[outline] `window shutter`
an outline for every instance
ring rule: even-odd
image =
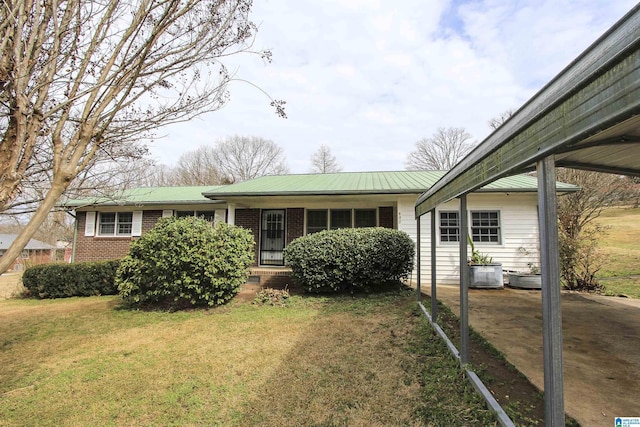
[[[143,212],[141,211],[134,211],[132,217],[132,236],[141,236],[142,232],[142,220]]]
[[[96,214],[95,210],[90,212],[86,212],[85,232],[85,236],[94,236],[95,234],[95,230]]]
[[[215,211],[214,224],[221,222],[226,222],[226,210],[218,209],[216,210]]]
[[[162,216],[163,218],[168,217],[172,217],[173,215],[173,210],[163,210],[162,212]]]

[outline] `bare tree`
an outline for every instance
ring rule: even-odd
[[[337,162],[336,157],[332,155],[329,147],[323,144],[319,148],[311,157],[311,167],[310,172],[315,173],[333,173],[342,171],[342,166]]]
[[[25,180],[44,167],[51,179],[29,223],[0,260],[0,272],[4,271],[19,254],[62,194],[78,176],[95,165],[96,156],[119,152],[131,142],[150,137],[159,126],[187,120],[201,114],[218,109],[230,99],[226,84],[234,78],[221,61],[224,57],[241,52],[254,53],[269,61],[271,52],[252,52],[251,47],[257,28],[249,19],[252,0],[132,0],[70,0],[55,1],[33,0],[2,0],[0,11],[0,212],[5,210],[23,191]],[[271,100],[277,113],[284,116],[283,101]]]
[[[217,154],[214,147],[210,146],[202,146],[192,151],[187,152],[181,155],[173,172],[175,181],[177,185],[215,185],[224,183],[224,179],[217,165]]]
[[[514,114],[515,110],[511,109],[508,109],[497,116],[493,118],[488,121],[488,124],[491,129],[496,130]]]
[[[416,149],[409,154],[406,163],[406,168],[410,170],[449,170],[470,151],[476,144],[471,135],[463,128],[453,127],[447,128],[438,128],[436,132],[429,138],[423,138],[416,143]]]
[[[178,180],[176,176],[174,168],[171,167],[165,164],[154,163],[147,174],[145,174],[138,179],[137,184],[138,187],[163,187],[178,186]]]
[[[270,140],[252,136],[232,136],[218,142],[214,152],[216,162],[224,180],[230,183],[244,181],[265,175],[276,175],[288,173],[288,169],[282,148]]]
[[[573,238],[578,237],[584,228],[598,218],[604,209],[620,200],[621,195],[625,193],[628,183],[624,177],[617,175],[573,169],[557,168],[557,180],[579,186],[581,190],[577,192],[565,195],[558,199],[558,217],[560,226],[566,234]]]
[[[595,273],[600,269],[602,260],[598,255],[597,249],[598,239],[606,231],[594,221],[606,207],[618,201],[628,185],[628,181],[621,176],[581,170],[559,168],[557,172],[557,180],[580,186],[580,191],[558,197],[558,217],[560,244],[561,273],[566,288],[578,290],[599,290],[600,286],[595,279]]]

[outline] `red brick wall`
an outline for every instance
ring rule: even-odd
[[[260,209],[235,209],[235,225],[251,230],[253,234],[255,242],[254,251],[254,265],[258,265],[259,248],[260,222]]]
[[[288,208],[286,211],[287,231],[286,238],[286,246],[293,240],[304,235],[304,208]]]
[[[22,271],[29,266],[50,263],[55,261],[53,257],[52,250],[46,249],[39,249],[37,250],[24,250],[28,252],[28,258],[22,258],[21,254],[9,267],[8,270],[18,271]]]
[[[382,227],[394,229],[394,215],[393,211],[394,211],[393,207],[379,207],[379,226]]]
[[[78,229],[76,243],[75,262],[93,261],[97,261],[122,258],[128,253],[131,241],[136,238],[128,237],[108,237],[84,236],[86,217],[86,212],[77,212],[77,223]],[[150,230],[162,216],[162,211],[143,211],[142,230],[143,234]]]

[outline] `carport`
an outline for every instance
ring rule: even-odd
[[[467,241],[468,231],[466,201],[467,194],[500,178],[525,172],[536,170],[538,179],[538,200],[541,258],[545,412],[545,426],[564,426],[564,407],[562,337],[562,315],[560,305],[560,290],[555,167],[565,167],[627,175],[640,176],[640,60],[640,4],[626,15],[544,87],[429,190],[420,196],[415,205],[415,216],[417,221],[418,257],[420,261],[420,218],[429,212],[431,216],[431,260],[436,259],[436,207],[455,198],[459,199],[460,236],[459,255],[461,262],[467,259]],[[461,267],[460,290],[460,313],[461,335],[460,350],[451,348],[463,365],[469,361],[468,297],[469,271]],[[431,263],[431,313],[423,309],[432,322],[437,323],[436,265]],[[417,295],[420,300],[420,262],[418,262],[417,281]]]

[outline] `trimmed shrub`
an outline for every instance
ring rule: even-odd
[[[114,295],[118,293],[115,283],[116,272],[120,263],[119,260],[66,264],[46,264],[30,267],[25,270],[22,277],[23,284],[32,296],[43,299],[50,298],[61,298],[79,296]]]
[[[264,288],[259,291],[254,299],[253,304],[260,305],[268,305],[282,307],[286,307],[288,301],[290,297],[289,291],[286,289],[282,289]]]
[[[292,268],[292,276],[307,292],[353,292],[378,290],[386,284],[407,278],[413,267],[413,259],[415,250],[414,243],[408,235],[402,231],[383,228],[359,228],[324,231],[301,237],[290,243],[284,250],[285,264]]]
[[[254,241],[250,230],[221,223],[214,226],[203,219],[192,217],[184,218],[162,218],[154,228],[132,244],[128,256],[123,259],[117,274],[116,280],[120,293],[127,302],[133,305],[163,304],[175,309],[187,306],[211,306],[223,304],[235,296],[241,284],[245,283],[248,277],[248,270],[253,258],[253,249]]]

